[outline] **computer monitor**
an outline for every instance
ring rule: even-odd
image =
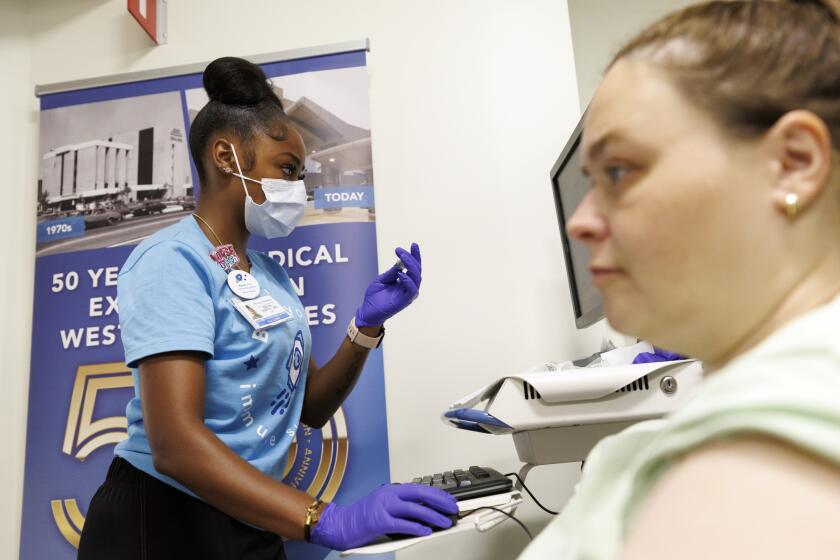
[[[566,230],[567,222],[581,202],[589,189],[589,181],[581,172],[581,155],[579,149],[585,113],[551,171],[551,182],[561,234],[565,260],[576,325],[579,329],[587,327],[603,318],[602,300],[593,283],[588,269],[589,253],[584,244],[568,237]]]

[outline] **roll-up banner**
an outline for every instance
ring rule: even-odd
[[[202,86],[202,65],[37,88],[41,101],[36,270],[23,512],[20,557],[25,560],[69,560],[75,558],[89,500],[102,482],[113,455],[113,446],[126,437],[125,406],[133,394],[131,372],[126,368],[120,336],[116,284],[118,271],[133,248],[149,235],[190,215],[200,188],[187,144],[191,120],[208,100]],[[300,226],[288,237],[274,240],[252,237],[250,248],[264,252],[285,267],[304,306],[313,337],[313,358],[322,365],[334,354],[369,281],[377,274],[376,231],[366,59],[367,41],[256,57],[307,145],[307,210]],[[322,430],[300,425],[286,462],[283,482],[326,500],[349,504],[390,479],[381,350],[373,350],[353,394]],[[320,559],[337,553],[289,541],[286,554],[293,559]]]

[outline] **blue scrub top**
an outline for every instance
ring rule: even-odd
[[[174,225],[159,231],[136,247],[120,271],[117,285],[121,335],[127,364],[133,372],[135,396],[127,406],[128,438],[116,446],[115,453],[139,469],[191,495],[196,495],[177,482],[155,470],[143,422],[137,365],[145,357],[171,351],[198,351],[206,356],[204,424],[228,447],[263,473],[275,479],[282,477],[288,450],[296,433],[301,413],[311,347],[311,334],[303,307],[284,269],[267,255],[250,251],[251,271],[260,284],[260,296],[269,294],[292,314],[292,319],[267,330],[263,341],[230,301],[234,296],[227,284],[227,273],[209,257],[213,246],[190,215]]]

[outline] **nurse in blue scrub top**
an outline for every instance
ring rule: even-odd
[[[376,347],[384,334],[383,323],[416,299],[422,276],[419,246],[396,250],[401,262],[372,281],[348,328],[348,334],[330,361],[320,367],[311,359],[311,336],[301,304],[284,269],[271,258],[246,249],[250,234],[273,238],[289,235],[301,218],[307,202],[303,179],[306,147],[260,68],[240,58],[221,58],[207,66],[203,79],[210,101],[193,120],[189,143],[202,188],[196,213],[146,239],[133,251],[120,272],[118,283],[121,331],[128,366],[133,370],[136,394],[127,407],[128,438],[118,445],[107,477],[91,501],[80,543],[79,560],[183,559],[284,559],[283,540],[296,538],[339,550],[355,547],[386,534],[426,535],[435,527],[448,528],[458,505],[449,494],[429,487],[411,484],[382,486],[352,505],[325,503],[280,481],[288,450],[300,422],[316,428],[325,425],[354,387],[370,349]]]

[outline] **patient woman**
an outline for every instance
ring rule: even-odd
[[[603,297],[608,321],[618,330],[703,361],[707,377],[683,408],[666,419],[641,423],[601,442],[591,453],[575,495],[564,510],[523,553],[522,559],[745,559],[840,558],[840,226],[840,1],[778,2],[757,0],[705,3],[674,14],[644,31],[617,55],[589,109],[581,149],[592,188],[568,224],[569,234],[589,246],[592,274]]]

